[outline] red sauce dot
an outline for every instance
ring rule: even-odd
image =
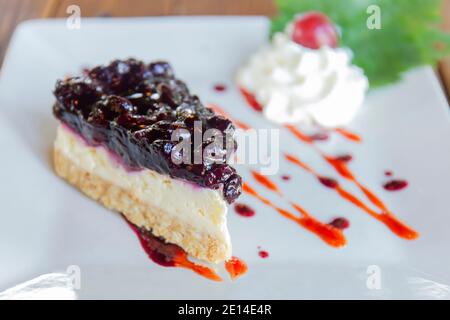
[[[234,206],[235,212],[244,217],[251,217],[255,215],[255,211],[247,205],[245,204],[236,203]]]
[[[342,162],[346,162],[346,163],[351,161],[353,158],[353,156],[349,154],[345,154],[343,155],[337,156],[335,159]]]
[[[214,86],[214,90],[218,92],[222,92],[226,91],[227,88],[226,85],[222,84],[217,84],[215,85]]]
[[[280,177],[283,179],[281,180],[288,181],[292,178],[288,175],[284,175]]]
[[[393,176],[393,172],[389,170],[386,170],[384,174],[386,175],[384,176]]]
[[[245,274],[248,270],[246,263],[242,260],[238,258],[233,256],[233,257],[225,262],[225,267],[231,278],[233,280]]]
[[[263,250],[259,250],[258,255],[262,258],[264,259],[269,257],[269,253],[267,251]]]
[[[408,182],[405,180],[391,180],[384,184],[384,188],[389,191],[398,191],[403,189],[407,187],[408,186]]]
[[[330,136],[329,133],[325,132],[321,132],[309,136],[310,139],[314,141],[324,141],[328,140]]]
[[[350,222],[345,218],[342,217],[336,218],[328,224],[338,229],[342,230],[346,229],[350,226]]]
[[[325,186],[329,188],[333,188],[333,189],[337,188],[339,184],[338,181],[332,178],[324,177],[318,177],[319,181]]]

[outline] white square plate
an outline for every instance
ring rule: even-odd
[[[202,278],[188,270],[163,268],[149,261],[134,235],[120,216],[109,212],[55,176],[51,164],[51,149],[57,123],[51,114],[52,92],[56,79],[79,72],[80,68],[132,56],[147,61],[162,59],[172,62],[178,77],[186,81],[193,92],[198,93],[204,103],[218,103],[236,118],[243,119],[257,128],[272,127],[262,117],[248,108],[233,85],[234,73],[251,53],[267,40],[268,20],[260,17],[180,17],[175,18],[109,19],[81,19],[81,30],[68,30],[64,20],[29,21],[21,25],[15,33],[1,72],[0,85],[0,197],[2,209],[0,215],[0,291],[42,274],[66,270],[70,264],[81,267],[81,289],[76,292],[80,298],[343,298],[450,298],[450,257],[448,253],[450,220],[450,127],[448,106],[436,77],[430,68],[421,68],[409,73],[401,83],[370,92],[363,110],[349,127],[363,136],[364,142],[358,146],[336,136],[319,146],[331,153],[350,152],[356,157],[350,166],[360,179],[382,197],[397,215],[421,232],[419,240],[407,241],[396,237],[384,226],[324,188],[313,177],[281,160],[280,173],[293,176],[290,182],[277,181],[286,196],[299,202],[324,222],[338,215],[350,218],[351,226],[345,233],[349,244],[341,250],[328,247],[314,235],[302,229],[245,195],[240,199],[256,209],[257,215],[249,220],[229,211],[229,224],[235,253],[249,264],[249,274],[234,282],[216,283]],[[333,171],[310,149],[282,130],[281,149],[298,154],[320,172],[333,175]],[[382,187],[384,169],[392,169],[396,176],[407,178],[411,185],[401,193],[387,193]],[[372,264],[379,266],[382,287],[376,290],[367,283]],[[221,94],[214,92],[212,85],[218,82],[227,83],[229,90]],[[269,258],[263,259],[258,256],[258,245],[270,252]],[[283,206],[287,204],[259,187],[259,191]],[[362,197],[347,181],[342,183]],[[243,168],[244,179],[252,181]]]

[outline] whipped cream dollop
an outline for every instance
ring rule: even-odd
[[[238,85],[247,91],[251,92],[262,106],[264,115],[271,121],[282,124],[315,123],[325,127],[336,127],[347,123],[352,120],[362,104],[369,85],[368,81],[362,69],[351,64],[352,56],[351,50],[346,48],[331,48],[325,45],[319,49],[309,49],[291,40],[292,24],[286,28],[285,32],[276,33],[270,43],[262,48],[251,57],[248,63],[239,70],[237,77]]]

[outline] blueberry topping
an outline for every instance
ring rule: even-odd
[[[98,66],[84,72],[84,76],[57,81],[54,92],[56,102],[53,108],[55,116],[79,134],[91,145],[102,145],[121,158],[128,167],[139,169],[146,168],[212,189],[222,191],[224,199],[231,204],[241,193],[242,179],[231,166],[227,164],[227,160],[236,148],[236,142],[232,136],[234,127],[230,120],[216,114],[210,109],[203,106],[198,97],[190,93],[185,83],[175,77],[172,67],[167,62],[157,61],[147,65],[135,59],[114,60],[108,66]],[[204,155],[203,150],[215,140],[211,138],[194,146],[194,131],[199,129],[203,132],[209,129],[214,129],[223,134],[223,144],[210,146]],[[176,129],[184,129],[176,132],[181,140],[191,139],[191,153],[186,155],[175,147],[179,141],[172,141],[172,136]],[[228,139],[232,139],[232,150],[226,149]],[[188,163],[181,161],[190,156],[192,162]],[[193,160],[200,155],[200,163]]]

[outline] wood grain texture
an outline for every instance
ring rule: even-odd
[[[116,16],[114,17],[140,16],[185,15],[272,15],[276,13],[274,0],[94,0],[0,0],[0,65],[2,61],[11,36],[16,26],[21,22],[25,20],[31,19],[55,17],[67,17],[66,9],[70,5],[75,4],[80,6],[82,16],[88,17],[97,16]]]
[[[173,15],[263,15],[272,16],[276,12],[274,0],[94,0],[0,0],[0,64],[3,59],[10,37],[16,25],[22,21],[30,19],[67,16],[66,10],[69,5],[75,4],[80,6],[82,16],[88,17],[97,16],[150,16]],[[450,58],[443,60],[439,66],[440,74],[448,93],[450,93]],[[445,19],[444,28],[450,32],[450,0],[444,0],[443,12]]]
[[[95,16],[104,15],[117,17],[122,16],[151,16],[174,15],[271,15],[275,13],[275,6],[273,0],[131,0],[104,0],[100,1],[84,0],[61,0],[56,11],[56,16],[61,17],[67,16],[66,11],[67,5],[76,4],[80,6],[82,16]]]
[[[17,24],[22,21],[30,19],[51,17],[54,16],[57,4],[57,0],[0,0],[0,63],[1,63],[11,36]]]

